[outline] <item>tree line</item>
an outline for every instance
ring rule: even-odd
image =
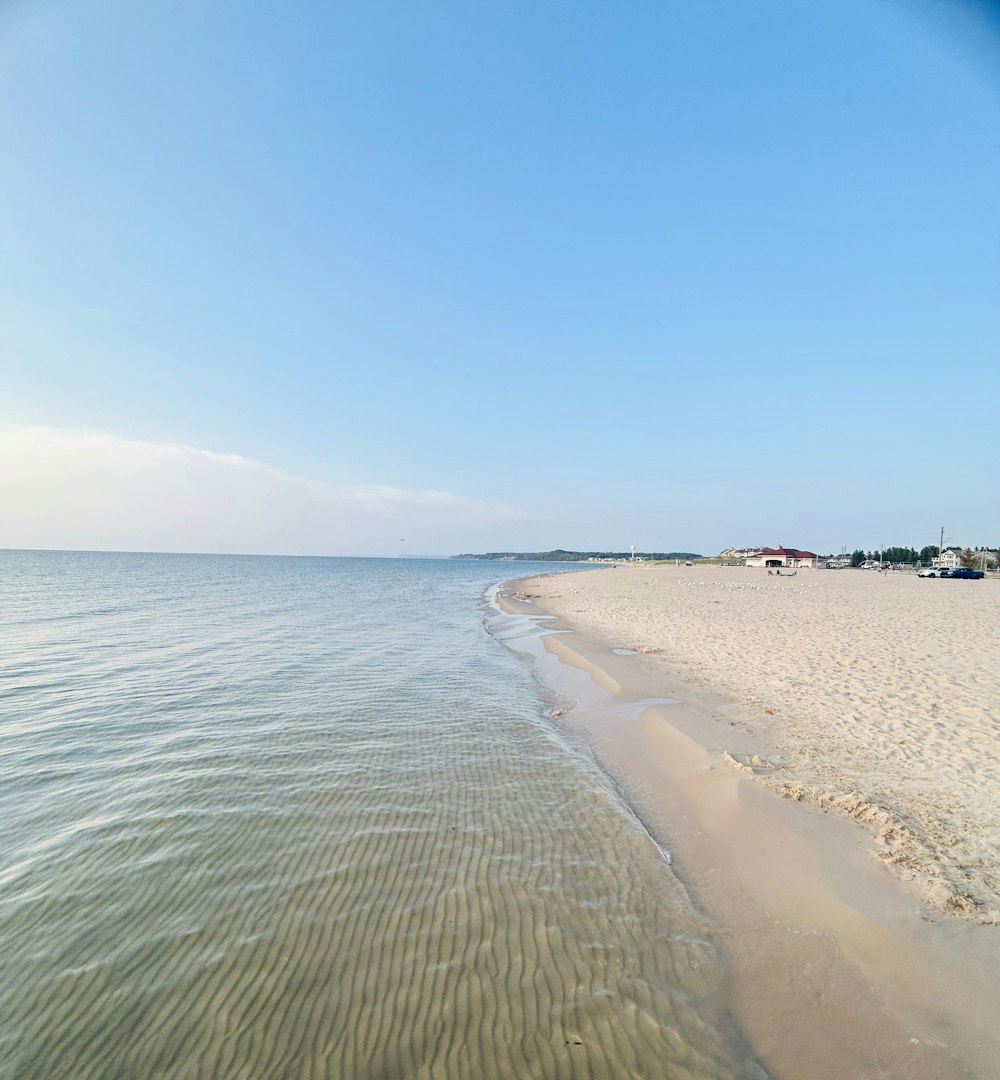
[[[632,557],[632,552],[590,551],[569,551],[560,549],[541,552],[510,552],[468,553],[450,557],[456,559],[535,561],[585,562],[591,559],[611,559],[621,561],[629,561]],[[635,558],[651,561],[678,559],[688,560],[701,559],[699,554],[687,552],[635,552]]]
[[[925,566],[930,565],[933,559],[942,553],[937,545],[927,545],[918,551],[912,547],[894,546],[870,552],[858,549],[851,554],[851,567],[859,567],[867,561],[880,561],[893,564],[913,564],[918,562]],[[978,565],[981,552],[991,550],[981,547],[962,549],[959,554],[960,563],[964,566]]]
[[[929,545],[921,549],[919,553],[914,547],[895,546],[887,547],[879,551],[866,552],[861,549],[857,549],[852,553],[851,562],[852,567],[858,567],[867,561],[894,563],[907,563],[912,564],[918,562],[929,564],[932,558],[939,554],[939,548],[933,545]]]

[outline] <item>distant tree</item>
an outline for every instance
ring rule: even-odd
[[[853,552],[851,559],[851,567],[860,567],[866,560],[866,553],[862,550],[858,549]]]
[[[931,561],[940,554],[940,550],[938,546],[934,545],[929,545],[924,547],[920,550],[919,557],[920,562],[924,565],[930,565]]]
[[[960,554],[960,562],[963,567],[969,567],[974,565],[975,561],[975,556],[973,551],[969,548],[964,548]]]

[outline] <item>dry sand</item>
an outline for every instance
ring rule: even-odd
[[[917,887],[931,908],[988,923],[1000,923],[1000,586],[996,582],[920,579],[911,574],[810,570],[779,578],[753,568],[624,566],[617,569],[539,579],[529,586],[547,609],[596,639],[641,650],[665,672],[722,694],[740,704],[726,761],[791,799],[808,801],[851,815],[870,830],[880,857]]]
[[[567,699],[559,721],[582,736],[619,782],[656,838],[669,847],[683,879],[711,916],[731,962],[730,1006],[763,1062],[782,1080],[838,1080],[842,1077],[991,1079],[1000,1074],[1000,710],[999,584],[858,571],[800,571],[792,578],[749,568],[623,566],[616,569],[535,578],[506,591],[510,609],[557,616],[543,645],[556,668],[576,675],[548,671],[548,682]]]

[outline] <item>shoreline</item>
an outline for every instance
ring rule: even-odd
[[[765,764],[781,753],[780,732],[728,687],[682,667],[663,647],[625,632],[626,624],[600,607],[642,591],[663,569],[625,570],[534,577],[503,585],[496,593],[504,611],[544,618],[545,682],[577,705],[566,708],[556,721],[584,740],[621,787],[654,841],[670,851],[673,867],[709,918],[730,963],[729,1007],[762,1060],[780,1080],[830,1080],[847,1075],[909,1078],[992,1078],[1000,1061],[1000,1037],[993,1018],[1000,1013],[1000,930],[939,913],[913,876],[899,875],[890,860],[874,858],[872,839],[860,821],[817,800],[787,798]],[[678,586],[691,586],[691,569],[670,570]],[[600,604],[591,596],[595,577],[600,579]],[[622,713],[622,703],[631,703],[630,718]]]

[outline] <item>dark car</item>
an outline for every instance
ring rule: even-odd
[[[985,575],[983,570],[979,570],[968,567],[959,567],[951,570],[948,576],[952,578],[977,579],[983,579]]]

